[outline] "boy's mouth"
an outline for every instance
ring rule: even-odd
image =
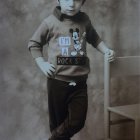
[[[70,13],[74,13],[76,11],[74,10],[67,10],[69,14]]]
[[[72,10],[67,10],[71,12],[76,11],[74,9]]]

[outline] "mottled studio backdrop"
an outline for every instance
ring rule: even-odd
[[[48,124],[47,94],[46,85],[46,79],[36,66],[27,48],[28,41],[31,36],[43,19],[49,15],[57,4],[56,0],[0,0],[0,140],[46,140],[50,134]],[[140,35],[139,13],[138,9],[140,2],[139,0],[87,0],[83,8],[89,15],[97,31],[108,46],[116,51],[117,56],[136,55],[140,55]],[[103,56],[89,45],[88,50],[91,63],[91,72],[89,76],[88,83],[89,107],[86,123],[84,129],[78,134],[74,136],[73,140],[103,140],[104,133],[103,128],[103,102],[104,104],[103,96]],[[122,78],[120,83],[119,79],[113,81],[112,104],[121,104],[136,103],[140,101],[139,99],[140,90],[138,85],[140,85],[139,79],[135,77],[129,78]],[[113,137],[129,140],[133,138],[133,129],[134,125],[132,123],[127,125],[115,126],[114,125],[112,133]],[[128,125],[133,128],[128,129]],[[127,91],[124,95],[124,91]]]

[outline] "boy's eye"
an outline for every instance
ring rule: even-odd
[[[72,1],[70,0],[64,0],[67,2]],[[72,0],[75,1],[82,1],[80,0]]]

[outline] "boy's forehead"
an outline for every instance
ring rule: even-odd
[[[85,0],[79,0],[79,1],[83,1],[84,4]],[[68,0],[60,0],[65,2],[65,1],[68,1]],[[59,0],[57,0],[59,2]],[[75,0],[72,0],[75,1]],[[69,0],[69,1],[71,1]]]

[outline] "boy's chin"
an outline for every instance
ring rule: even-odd
[[[66,15],[71,16],[75,16],[77,13],[78,12],[74,13],[66,13]]]
[[[80,11],[76,12],[78,11],[73,12],[67,11],[61,11],[62,13],[68,16],[73,16],[75,15]]]

